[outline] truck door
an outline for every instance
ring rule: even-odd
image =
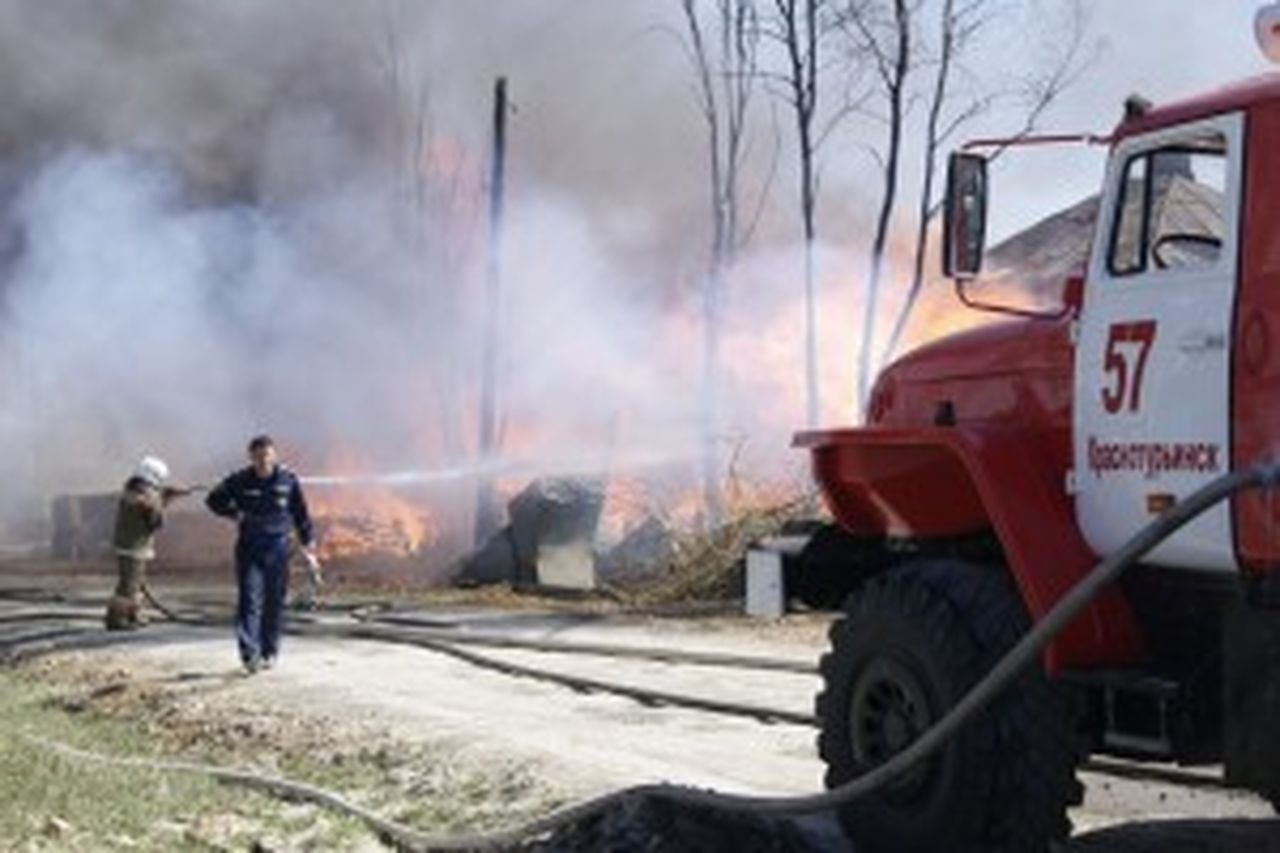
[[[1244,119],[1239,113],[1125,139],[1116,146],[1110,164],[1077,337],[1074,422],[1074,476],[1078,521],[1087,541],[1098,554],[1108,554],[1175,501],[1228,470],[1230,463],[1230,340],[1238,274]],[[1173,567],[1236,569],[1229,509],[1225,503],[1182,530],[1150,555],[1151,562]]]

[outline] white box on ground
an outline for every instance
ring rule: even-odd
[[[745,608],[748,615],[765,618],[778,618],[784,615],[786,608],[786,600],[784,588],[783,555],[775,550],[760,548],[751,548],[746,554],[746,599]]]
[[[537,580],[538,586],[560,590],[593,590],[597,585],[595,558],[590,542],[577,542],[564,545],[539,545],[536,561]]]

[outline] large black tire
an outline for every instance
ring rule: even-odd
[[[809,609],[823,611],[836,611],[840,609],[850,593],[868,579],[891,565],[893,558],[886,550],[882,539],[857,538],[836,525],[828,524],[819,527],[810,534],[810,538],[799,559],[792,562],[788,567],[786,586],[788,593]]]
[[[1025,632],[1029,621],[1002,568],[951,561],[925,561],[906,564],[873,579],[851,595],[845,615],[830,628],[831,650],[820,663],[825,686],[815,702],[820,723],[819,752],[827,767],[826,786],[836,788],[902,749],[955,704]],[[1044,851],[1052,841],[1069,835],[1068,805],[1078,802],[1082,790],[1074,775],[1080,756],[1064,696],[1035,667],[968,725],[930,761],[891,787],[855,801],[842,810],[840,820],[859,853],[886,851]]]

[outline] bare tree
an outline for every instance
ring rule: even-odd
[[[405,220],[411,230],[410,237],[417,240],[420,231],[418,219],[426,210],[430,178],[420,167],[432,133],[429,80],[416,66],[405,46],[403,38],[404,25],[399,4],[393,0],[383,0],[380,29],[375,48],[376,65],[385,86],[390,108],[388,112],[389,130],[396,191],[403,210],[413,214]]]
[[[486,258],[485,295],[481,360],[481,381],[479,407],[479,458],[483,464],[489,464],[499,451],[500,443],[499,385],[498,368],[501,332],[500,323],[502,296],[502,262],[505,225],[507,132],[509,108],[506,77],[500,77],[495,81],[490,164],[489,199],[489,223]],[[475,544],[478,549],[501,527],[501,517],[496,500],[494,479],[490,476],[481,476],[478,483],[475,535]]]
[[[971,122],[1006,101],[1018,101],[1024,109],[1014,140],[1034,132],[1046,112],[1078,76],[1085,32],[1085,16],[1079,0],[1073,0],[1067,8],[1068,26],[1054,29],[1055,35],[1065,31],[1067,39],[1056,38],[1057,54],[1049,58],[1044,67],[1003,90],[981,85],[965,99],[956,98],[953,88],[955,71],[962,69],[968,50],[980,44],[979,38],[998,10],[993,0],[943,0],[939,15],[939,40],[925,130],[921,169],[921,182],[910,286],[882,352],[882,360],[887,360],[897,348],[923,288],[932,224],[941,206],[934,193],[940,153],[947,140]],[[992,157],[998,157],[1006,148],[999,148]]]
[[[799,172],[799,206],[803,237],[804,333],[804,369],[806,392],[806,423],[811,428],[818,424],[821,408],[819,381],[815,254],[816,242],[817,173],[815,160],[820,139],[816,123],[819,105],[820,65],[819,57],[822,21],[828,0],[773,0],[773,26],[767,30],[780,44],[785,55],[786,67],[781,79],[785,99],[791,108],[795,123]]]
[[[965,25],[965,14],[982,7],[986,0],[970,0],[958,15],[956,7],[957,0],[943,0],[941,12],[941,31],[936,69],[926,123],[915,250],[910,288],[904,306],[899,312],[884,349],[883,361],[894,350],[923,284],[925,256],[932,213],[933,198],[937,153],[941,143],[939,127],[947,99],[953,61],[959,46],[963,43],[966,31],[971,33],[976,25]]]
[[[857,364],[858,407],[864,407],[867,398],[873,365],[873,347],[881,290],[887,267],[887,251],[893,217],[898,201],[903,143],[910,97],[909,84],[914,67],[913,26],[922,0],[893,0],[887,9],[881,0],[848,0],[837,17],[837,23],[848,36],[851,53],[858,61],[868,61],[884,102],[885,139],[883,149],[875,154],[883,176],[883,187],[871,246],[862,327]]]
[[[703,489],[708,524],[718,524],[723,510],[718,446],[720,381],[719,364],[721,309],[724,285],[753,226],[753,217],[744,214],[742,199],[750,110],[758,79],[757,70],[759,19],[755,0],[711,0],[710,22],[697,0],[680,0],[686,31],[685,45],[694,69],[698,105],[707,129],[707,153],[709,172],[711,239],[709,261],[702,285],[703,355]]]

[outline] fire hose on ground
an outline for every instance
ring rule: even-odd
[[[350,639],[415,647],[504,675],[555,684],[577,692],[621,696],[648,707],[672,707],[754,720],[766,724],[786,724],[816,727],[821,723],[814,714],[729,700],[710,699],[597,679],[521,664],[470,651],[465,646],[474,646],[562,655],[580,655],[643,660],[674,664],[817,676],[816,664],[785,659],[612,644],[519,638],[487,633],[462,633],[437,627],[443,623],[411,617],[355,616],[366,625],[326,625],[311,623],[291,627],[290,633],[304,637]],[[1093,756],[1082,764],[1080,768],[1115,777],[1218,790],[1231,788],[1218,778],[1156,766],[1134,766],[1123,762]],[[4,639],[0,647],[18,644],[34,652],[7,656],[6,661],[85,647],[85,639],[103,637],[95,631],[62,627]],[[77,614],[50,611],[0,615],[0,625],[75,619]],[[166,621],[203,628],[212,622],[196,615],[176,615],[172,609],[165,608]]]
[[[576,804],[523,826],[487,833],[439,838],[376,816],[326,791],[248,772],[195,764],[115,758],[82,752],[50,742],[40,743],[67,756],[161,771],[203,774],[224,781],[297,797],[347,813],[363,821],[387,841],[406,851],[475,851],[520,849],[534,846],[585,819],[639,800],[723,814],[742,813],[767,817],[802,817],[835,810],[878,790],[933,755],[1015,681],[1029,667],[1037,664],[1048,645],[1102,592],[1153,549],[1189,523],[1231,496],[1246,490],[1274,487],[1280,480],[1280,466],[1265,464],[1226,474],[1188,496],[1142,530],[1104,560],[1066,594],[959,702],[903,751],[838,788],[808,796],[769,797],[727,794],[668,784],[635,786]]]

